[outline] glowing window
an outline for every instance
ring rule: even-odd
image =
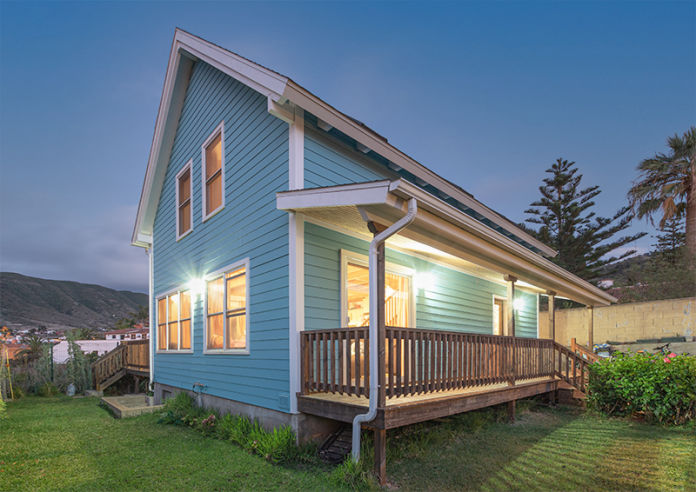
[[[192,214],[191,189],[192,185],[191,166],[190,161],[179,173],[176,180],[177,184],[176,194],[177,198],[176,218],[177,228],[177,239],[179,239],[192,230]]]
[[[157,349],[160,351],[170,351],[191,350],[191,298],[190,291],[178,291],[157,299]]]
[[[202,158],[203,182],[203,219],[205,220],[219,210],[224,207],[224,149],[223,124],[221,124],[206,141],[203,146]]]
[[[207,281],[207,319],[206,348],[210,351],[246,351],[248,347],[247,318],[247,268],[245,267],[235,268]]]
[[[348,327],[369,326],[369,271],[368,267],[359,263],[347,261],[345,273],[346,283],[345,290],[347,304],[345,308]],[[409,275],[387,271],[385,278],[385,318],[387,326],[408,327],[412,326],[412,299],[411,286],[412,280]]]

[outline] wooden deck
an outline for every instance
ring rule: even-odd
[[[386,399],[385,406],[378,409],[376,418],[368,427],[378,429],[390,429],[478,409],[554,391],[558,388],[559,378],[542,377],[520,381],[513,386],[506,383],[499,383],[475,387],[462,388],[408,396],[403,398],[391,397]],[[303,412],[347,423],[351,423],[356,415],[366,413],[369,402],[367,396],[362,396],[325,392],[298,396],[298,409]]]

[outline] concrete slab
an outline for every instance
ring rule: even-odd
[[[116,418],[126,418],[154,412],[162,408],[164,405],[151,405],[148,397],[144,394],[134,394],[129,395],[110,397],[104,397],[100,400],[107,405],[113,413]]]

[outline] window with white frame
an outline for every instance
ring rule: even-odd
[[[206,288],[206,351],[215,352],[248,353],[248,335],[247,318],[248,292],[247,277],[248,265],[244,263],[208,278]]]
[[[224,207],[224,124],[222,122],[208,138],[204,143],[202,147],[202,188],[203,220],[205,220]]]
[[[157,299],[157,351],[187,351],[191,350],[191,331],[192,327],[191,292],[188,290],[172,292]]]
[[[367,257],[350,252],[342,251],[342,275],[343,281],[342,294],[342,316],[346,327],[352,327],[369,326],[369,271]],[[385,267],[385,318],[387,326],[404,327],[410,327],[415,325],[415,298],[413,294],[413,271],[405,267],[389,263]]]
[[[189,161],[176,176],[176,213],[177,235],[177,240],[181,238],[192,230],[192,186],[191,161]]]

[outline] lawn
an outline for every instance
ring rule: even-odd
[[[514,425],[495,421],[493,412],[477,412],[389,433],[388,470],[390,485],[406,490],[530,490],[696,490],[696,436],[692,428],[666,428],[615,419],[605,419],[562,408],[551,410],[541,407],[521,413]],[[122,490],[145,489],[249,490],[288,489],[324,490],[337,488],[329,468],[316,464],[286,467],[273,465],[228,443],[205,437],[188,428],[158,424],[156,415],[144,416],[133,419],[115,420],[92,399],[26,398],[8,405],[9,419],[0,422],[0,490]]]

